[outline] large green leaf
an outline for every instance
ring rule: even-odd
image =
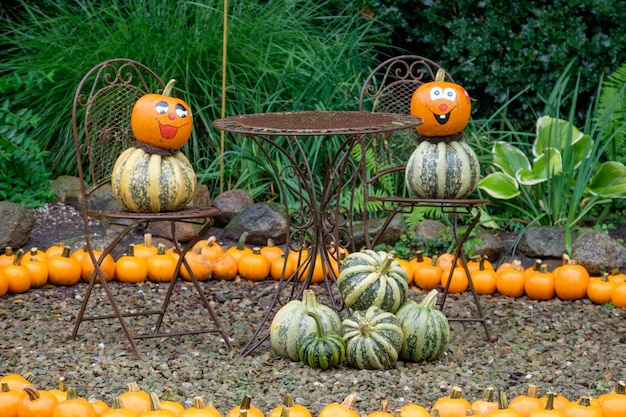
[[[501,172],[495,172],[497,173],[492,173],[481,179],[478,184],[478,188],[488,193],[492,197],[498,199],[510,199],[519,195],[520,193],[517,182]]]
[[[588,188],[591,193],[600,197],[619,198],[626,198],[626,166],[619,162],[611,161],[602,164],[597,172],[592,178]]]
[[[531,169],[531,165],[528,159],[524,153],[516,147],[504,141],[499,141],[494,143],[493,150],[493,164],[501,169],[505,175],[509,176],[511,179],[515,179],[517,172],[521,169]]]
[[[520,184],[527,185],[534,185],[546,181],[554,176],[563,174],[561,154],[558,149],[550,148],[546,148],[543,153],[534,160],[533,163],[532,169],[520,169],[517,173],[517,180]]]
[[[583,139],[585,135],[568,121],[547,116],[542,116],[537,120],[536,131],[537,136],[532,148],[533,156],[538,157],[544,153],[546,148],[555,148],[562,152],[567,148],[575,147],[580,148],[576,144]],[[585,146],[583,146],[581,151],[585,151]],[[584,155],[580,155],[581,161]],[[590,148],[586,150],[589,152]]]

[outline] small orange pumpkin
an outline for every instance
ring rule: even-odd
[[[194,246],[194,251],[196,247],[202,247],[202,253],[208,260],[212,262],[216,260],[220,256],[224,253],[224,249],[217,241],[216,236],[210,236],[208,239],[197,242]]]
[[[81,268],[81,280],[88,283],[94,274],[95,268],[91,257],[87,250],[79,261]],[[100,264],[100,268],[106,281],[109,282],[115,279],[115,261],[112,255],[109,253],[104,258]],[[92,250],[97,262],[99,261],[104,249],[102,247]],[[99,282],[97,276],[95,282]]]
[[[202,282],[207,281],[211,278],[213,267],[211,263],[203,254],[203,246],[196,246],[185,254],[185,259],[197,281]],[[184,280],[191,282],[191,275],[185,264],[183,263],[180,268],[180,273]],[[179,255],[175,255],[176,259]]]
[[[22,388],[28,394],[23,399],[22,403],[18,407],[18,416],[52,417],[54,410],[59,403],[55,396],[44,390],[38,390],[32,385],[27,385]]]
[[[328,404],[319,412],[319,417],[360,417],[360,415],[354,408],[355,403],[357,398],[357,394],[353,393],[347,396],[342,403],[334,403]]]
[[[29,268],[21,264],[21,259],[24,253],[22,249],[19,249],[13,259],[13,262],[2,267],[4,276],[8,281],[8,292],[15,294],[26,293],[31,287],[32,283],[32,275]]]
[[[595,304],[604,304],[610,302],[613,290],[616,284],[608,278],[609,274],[605,271],[601,277],[596,277],[590,278],[589,284],[587,288],[587,298]]]
[[[251,252],[243,254],[237,262],[239,274],[242,278],[253,281],[260,281],[264,280],[269,276],[271,265],[266,256],[261,253],[261,247],[254,247]]]
[[[555,279],[554,274],[547,269],[547,265],[540,262],[536,263],[539,269],[531,268],[526,271],[526,275],[524,287],[524,291],[529,298],[536,300],[549,300],[553,298],[555,294]]]
[[[157,253],[146,260],[148,269],[148,280],[155,282],[170,282],[173,278],[177,263],[176,257],[170,253],[167,253],[165,247],[161,242],[157,246]]]
[[[294,403],[293,398],[290,394],[286,394],[283,398],[283,404],[280,405],[271,410],[268,417],[281,417],[286,408],[288,417],[312,417],[311,413],[305,406],[298,404]]]
[[[67,397],[64,401],[59,401],[52,414],[52,417],[97,417],[96,411],[91,403],[85,399],[78,396],[76,389],[77,388],[71,387],[67,389]]]
[[[235,279],[237,275],[238,269],[238,264],[236,259],[229,253],[224,253],[216,259],[213,263],[213,278],[217,280],[225,280],[229,281]]]
[[[414,273],[413,280],[414,284],[425,291],[429,291],[441,285],[443,270],[437,263],[438,258],[436,255],[431,258],[430,262],[422,262],[417,264],[414,268]]]
[[[470,269],[470,263],[468,261],[468,266],[476,293],[482,295],[489,295],[495,293],[496,290],[497,276],[492,264],[488,261],[486,256],[480,256],[480,259],[475,262],[479,265],[476,267],[473,265],[474,270]]]
[[[182,415],[185,417],[222,417],[222,415],[217,408],[214,407],[212,403],[205,405],[203,398],[199,396],[193,397],[193,405],[185,410]]]
[[[463,397],[461,388],[454,386],[449,396],[440,398],[433,404],[431,412],[436,409],[439,411],[440,417],[466,416],[468,410],[471,410],[471,403]]]
[[[588,271],[583,266],[576,263],[575,260],[571,259],[565,254],[563,257],[563,265],[560,266],[553,272],[555,276],[555,291],[557,296],[562,300],[579,300],[585,297],[587,292],[587,288],[589,284],[590,278]]]
[[[611,294],[611,301],[616,308],[626,308],[626,281],[616,284]]]
[[[182,147],[188,140],[192,131],[192,115],[188,104],[182,100],[170,96],[176,81],[172,79],[168,83],[161,94],[146,94],[139,98],[133,107],[131,115],[131,128],[136,139],[140,142],[153,146],[166,149],[176,150]]]
[[[115,264],[115,274],[118,281],[126,283],[138,283],[143,281],[147,278],[148,270],[146,259],[135,255],[135,244],[131,243],[128,247],[127,253],[119,258],[118,259]]]
[[[151,402],[150,395],[148,392],[141,390],[137,382],[134,381],[127,384],[127,390],[118,397],[123,407],[131,409],[137,413],[138,416],[151,410]]]
[[[244,397],[240,405],[234,407],[227,413],[226,417],[240,417],[242,410],[246,410],[247,417],[265,417],[265,415],[260,409],[256,407],[251,405],[252,398],[248,395],[244,395]]]
[[[442,270],[441,282],[441,286],[444,288],[448,287],[448,293],[461,293],[465,291],[469,288],[469,280],[465,268],[458,266],[451,270],[447,269]]]
[[[423,136],[430,137],[450,136],[462,132],[468,124],[471,113],[471,103],[469,95],[463,86],[450,82],[445,82],[445,70],[439,69],[436,74],[435,81],[424,83],[415,90],[410,103],[410,114],[423,119],[423,123],[416,127],[417,132]]]
[[[497,276],[496,285],[497,291],[502,294],[511,297],[518,298],[524,295],[526,274],[520,260],[514,260],[510,267],[499,269],[495,276]]]

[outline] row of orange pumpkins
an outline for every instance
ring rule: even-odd
[[[500,265],[497,269],[485,258],[478,257],[468,261],[466,266],[475,290],[480,295],[500,294],[512,297],[527,296],[532,299],[547,300],[557,297],[564,300],[578,300],[586,297],[595,304],[613,303],[615,307],[626,308],[626,275],[616,270],[599,277],[590,277],[586,269],[564,255],[562,265],[551,271],[538,259],[532,268],[524,269],[518,260]],[[205,281],[209,279],[232,280],[238,277],[253,281],[269,279],[280,280],[282,276],[290,276],[299,268],[301,277],[308,276],[310,260],[306,250],[285,252],[270,239],[265,246],[251,248],[245,244],[247,234],[243,233],[237,245],[226,248],[213,237],[200,241],[185,256],[186,263],[180,265],[180,274],[185,280],[190,281],[190,269],[198,281]],[[0,296],[10,293],[20,293],[49,284],[58,285],[74,285],[80,281],[89,282],[94,270],[92,260],[84,248],[73,252],[61,243],[40,251],[34,248],[25,253],[7,248],[0,258]],[[107,281],[116,280],[127,283],[138,283],[147,279],[154,282],[170,282],[179,259],[174,247],[167,249],[162,244],[154,245],[150,234],[146,234],[143,241],[129,246],[127,252],[116,260],[109,254],[100,265]],[[449,253],[431,257],[424,256],[418,251],[411,260],[396,259],[407,271],[409,283],[426,291],[447,286],[450,293],[459,293],[468,290],[470,283],[465,268],[459,259],[453,269],[454,255]],[[345,248],[331,248],[326,255],[333,271],[325,270],[318,253],[314,263],[311,282],[317,283],[336,276],[342,259],[349,253]],[[102,250],[95,250],[96,257]]]
[[[80,397],[74,387],[69,387],[63,377],[59,379],[59,387],[52,389],[37,389],[33,384],[33,374],[22,375],[16,373],[4,375],[0,380],[0,414],[4,417],[155,417],[224,417],[212,403],[206,404],[201,396],[193,397],[193,405],[186,407],[176,400],[172,390],[168,389],[162,399],[155,393],[142,390],[135,381],[127,384],[126,390],[114,399],[110,405],[101,399]],[[367,417],[464,417],[468,415],[485,417],[623,417],[626,406],[626,384],[620,380],[612,391],[595,397],[586,396],[574,401],[550,391],[542,397],[538,397],[538,386],[530,384],[527,392],[513,397],[509,402],[505,391],[496,392],[493,387],[486,388],[483,396],[471,402],[464,397],[460,387],[454,386],[449,395],[437,399],[429,410],[418,404],[408,403],[392,412],[388,400],[383,400],[379,409],[368,412]],[[252,397],[245,395],[240,404],[233,407],[227,412],[226,417],[312,417],[312,413],[306,406],[294,403],[292,396],[286,393],[282,403],[271,410],[268,415],[251,403]],[[324,405],[318,417],[361,417],[360,413],[354,409],[358,394],[352,393],[341,402]]]

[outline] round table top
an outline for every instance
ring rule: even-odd
[[[212,124],[218,129],[235,133],[266,135],[314,136],[363,134],[393,131],[402,129],[413,128],[423,123],[423,119],[409,115],[386,113],[351,111],[298,111],[294,112],[259,113],[236,116],[215,120]]]

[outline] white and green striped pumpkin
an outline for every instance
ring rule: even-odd
[[[480,174],[480,168],[478,160],[474,152],[465,141],[436,142],[422,141],[411,155],[407,163],[405,173],[405,180],[408,191],[419,198],[428,199],[461,199],[467,197],[475,190]]]
[[[349,254],[342,263],[337,281],[337,286],[346,306],[356,310],[365,310],[371,306],[377,306],[383,310],[395,313],[405,301],[408,293],[408,274],[401,264],[395,260],[393,254],[382,251],[366,250]]]
[[[408,362],[431,361],[439,358],[447,349],[450,339],[450,326],[446,317],[436,306],[438,291],[434,288],[420,303],[410,300],[406,301],[397,312],[397,316],[401,323],[404,339],[400,355],[401,359]]]
[[[308,313],[313,312],[317,315],[325,331],[341,334],[342,326],[340,315],[333,308],[317,302],[314,290],[308,289],[303,291],[302,300],[292,300],[280,308],[275,315],[270,326],[270,342],[272,347],[281,357],[288,358],[294,361],[300,361],[299,352],[302,341],[307,335],[316,333],[316,322]]]
[[[114,195],[119,203],[129,211],[138,212],[158,212],[173,211],[181,209],[193,199],[197,183],[196,175],[188,159],[180,152],[167,156],[147,152],[140,148],[132,147],[123,151],[117,159],[112,171],[111,182]]]
[[[385,311],[375,306],[372,306],[366,310],[357,310],[347,319],[343,321],[343,337],[346,343],[346,363],[350,366],[360,369],[383,369],[397,360],[402,346],[404,335],[402,331],[399,319],[393,314]]]

